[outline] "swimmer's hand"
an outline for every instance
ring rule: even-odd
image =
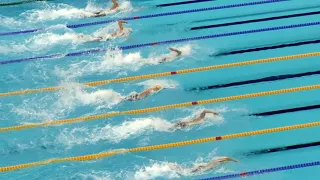
[[[117,22],[122,23],[123,23],[127,24],[128,22],[124,20],[120,20]]]

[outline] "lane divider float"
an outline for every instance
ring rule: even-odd
[[[268,173],[272,173],[281,171],[285,171],[297,169],[311,167],[318,166],[320,165],[320,161],[313,161],[315,162],[311,162],[298,164],[291,165],[278,167],[265,169],[258,170],[245,172],[232,174],[220,176],[208,178],[200,179],[201,180],[220,180],[236,178],[241,178],[249,176],[259,175]]]
[[[0,128],[0,132],[14,131],[18,131],[26,129],[30,129],[32,128],[49,126],[67,124],[86,121],[106,118],[123,115],[132,115],[141,114],[159,111],[177,108],[208,104],[228,101],[235,100],[246,99],[256,97],[268,96],[273,95],[289,93],[302,91],[320,89],[320,84],[316,84],[318,85],[313,85],[284,89],[269,91],[255,93],[239,95],[224,97],[204,100],[174,104],[162,106],[153,107],[142,109],[131,110],[118,112],[112,112],[103,114],[88,116],[74,118],[58,120],[53,120],[40,123],[34,123],[8,127],[4,127]]]
[[[158,73],[126,77],[113,79],[97,81],[92,82],[82,83],[82,85],[87,86],[99,86],[108,84],[113,83],[119,83],[138,80],[148,79],[175,75],[206,71],[217,69],[236,67],[250,65],[265,63],[275,62],[287,60],[291,60],[304,58],[311,57],[320,56],[320,52],[314,52],[310,53],[292,55],[276,57],[249,61],[232,63],[219,65],[210,66],[195,68],[179,70],[175,71]],[[63,89],[63,87],[59,86],[55,87],[50,87],[35,89],[29,89],[18,91],[2,93],[0,93],[0,97],[19,95],[34,93],[55,91]]]
[[[28,168],[45,165],[56,163],[68,162],[73,161],[87,161],[92,160],[99,159],[115,155],[125,153],[131,153],[157,150],[177,147],[197,144],[224,140],[259,135],[285,131],[300,129],[313,127],[320,126],[320,121],[310,123],[294,125],[260,130],[231,134],[222,136],[210,137],[199,139],[184,141],[176,142],[165,144],[155,145],[140,147],[125,149],[119,149],[93,154],[80,156],[61,158],[57,158],[41,161],[29,163],[10,166],[2,167],[0,168],[0,172],[12,171],[20,169]],[[249,173],[241,175],[244,176],[249,175],[247,174]]]

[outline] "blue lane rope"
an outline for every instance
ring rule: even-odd
[[[67,25],[67,27],[73,29],[88,26],[98,25],[110,23],[120,20],[127,20],[127,21],[140,19],[144,19],[157,17],[166,16],[176,15],[180,14],[193,13],[205,11],[217,10],[224,9],[240,7],[257,5],[273,3],[289,1],[290,0],[265,0],[263,1],[251,2],[245,3],[226,5],[222,6],[218,6],[206,8],[194,9],[181,11],[171,12],[156,14],[140,16],[129,17],[125,18],[121,18],[117,19],[100,21],[87,23],[70,25]],[[0,36],[14,35],[21,34],[31,33],[47,29],[49,28],[36,28],[38,29],[26,30],[12,32],[8,32],[0,33]]]
[[[319,25],[320,25],[320,22],[311,22],[309,23],[297,24],[282,26],[273,27],[265,28],[250,30],[234,32],[218,34],[203,36],[187,38],[172,40],[163,41],[147,43],[143,44],[132,45],[119,47],[119,49],[124,50],[125,50],[144,47],[151,46],[176,43],[191,41],[216,38],[223,37],[240,35],[247,34],[257,33],[271,31],[276,31],[280,30],[297,28],[304,27]],[[1,66],[2,65],[21,62],[42,59],[48,59],[52,58],[63,57],[80,56],[80,55],[96,53],[108,51],[105,49],[100,48],[98,49],[92,49],[90,50],[71,53],[65,54],[58,54],[42,56],[37,57],[27,58],[12,60],[0,61]]]
[[[271,173],[275,172],[291,170],[295,169],[311,167],[320,165],[320,161],[314,161],[316,162],[312,162],[299,164],[292,165],[279,167],[266,169],[259,170],[232,174],[221,176],[214,177],[202,179],[200,180],[221,180],[235,178],[239,178],[248,176],[261,175],[259,174]]]

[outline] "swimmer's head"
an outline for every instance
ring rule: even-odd
[[[178,122],[176,125],[176,127],[184,128],[189,124],[186,122]]]
[[[156,85],[154,88],[154,90],[158,91],[162,89],[163,88],[159,85]]]

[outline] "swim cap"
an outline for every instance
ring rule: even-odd
[[[159,85],[156,85],[157,90],[158,89],[159,89],[163,88]]]

